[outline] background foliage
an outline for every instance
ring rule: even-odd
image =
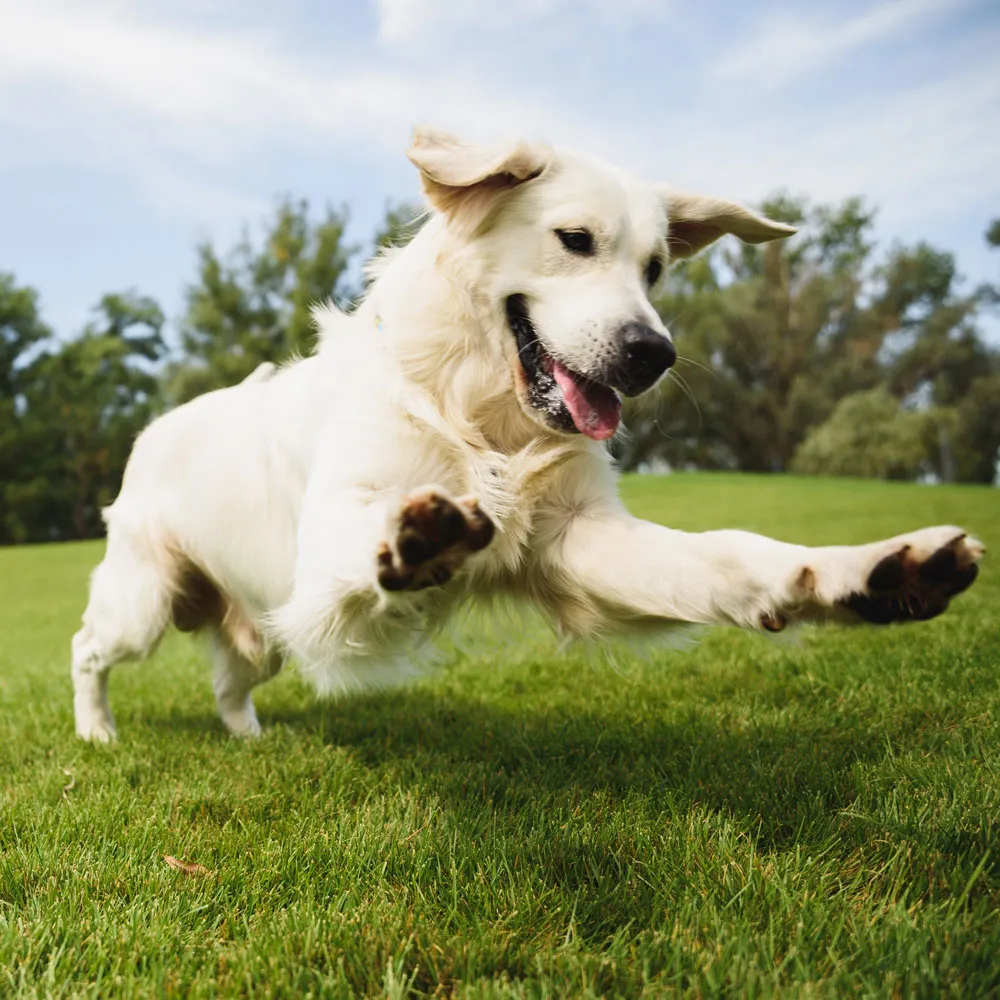
[[[658,389],[628,406],[629,437],[617,446],[625,469],[660,467],[803,473],[994,483],[1000,446],[1000,352],[983,338],[976,320],[1000,303],[1000,287],[963,288],[954,257],[926,243],[878,250],[873,241],[873,210],[857,198],[838,206],[813,205],[783,195],[762,206],[766,212],[800,226],[798,237],[760,249],[727,241],[667,274],[657,304],[682,352],[677,367]],[[153,415],[206,391],[240,381],[260,363],[308,353],[314,344],[310,305],[328,299],[350,304],[364,290],[357,266],[373,247],[404,243],[420,224],[413,206],[390,204],[369,248],[346,242],[347,210],[328,207],[317,215],[306,202],[285,199],[256,233],[248,230],[229,251],[201,244],[183,315],[170,327],[157,303],[133,290],[102,296],[87,327],[74,338],[57,337],[43,321],[38,292],[0,271],[0,543],[95,537],[102,532],[100,509],[114,498],[133,438]],[[1000,219],[986,230],[989,245],[1000,246]]]
[[[1000,354],[983,339],[975,319],[995,301],[995,288],[963,290],[954,257],[926,243],[893,246],[879,254],[872,238],[874,213],[857,198],[833,209],[782,197],[763,206],[768,213],[801,227],[797,237],[759,249],[729,242],[669,272],[658,306],[673,330],[682,356],[673,376],[631,407],[629,423],[633,435],[621,458],[628,468],[665,461],[673,467],[775,472],[796,468],[806,472],[909,479],[924,474],[946,481],[994,482],[1000,437]],[[867,453],[877,436],[879,456]]]

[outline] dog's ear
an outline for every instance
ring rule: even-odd
[[[548,165],[552,156],[551,149],[545,145],[520,141],[491,145],[472,145],[446,132],[421,126],[415,129],[412,144],[407,153],[409,159],[420,171],[423,189],[432,206],[447,216],[450,221],[474,228],[485,219],[497,196],[539,176]]]
[[[788,237],[797,232],[794,227],[760,216],[735,203],[721,199],[688,193],[665,186],[660,189],[667,209],[669,253],[673,259],[690,257],[725,234],[733,234],[745,242],[755,244]]]

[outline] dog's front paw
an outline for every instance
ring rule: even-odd
[[[845,595],[836,603],[868,622],[878,624],[907,621],[924,621],[935,617],[947,609],[950,599],[970,587],[978,575],[978,563],[986,549],[978,540],[952,526],[925,529],[880,545],[883,551],[875,551],[861,588]]]
[[[381,545],[378,554],[378,583],[386,591],[419,590],[447,583],[462,566],[470,554],[484,549],[492,540],[495,530],[492,520],[483,512],[475,498],[469,497],[453,499],[440,488],[428,487],[409,494],[405,499],[391,526],[389,540]]]
[[[76,720],[76,733],[79,738],[93,743],[107,743],[114,742],[117,738],[117,733],[113,722],[108,715],[101,715],[94,713],[79,715]]]

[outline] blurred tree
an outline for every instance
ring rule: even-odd
[[[729,468],[756,471],[785,471],[808,433],[830,417],[840,399],[883,386],[915,408],[949,408],[966,395],[974,381],[995,370],[996,358],[982,340],[972,321],[982,294],[960,295],[954,258],[927,245],[893,248],[881,263],[874,260],[872,236],[873,212],[856,198],[830,209],[779,196],[763,206],[765,213],[801,227],[799,236],[761,248],[726,244],[671,271],[657,305],[674,334],[681,355],[674,376],[647,398],[630,405],[631,438],[621,458],[626,468],[660,460],[676,467]],[[928,446],[928,461],[938,474],[968,472],[967,460],[959,471],[946,429],[954,425],[956,438],[968,436],[954,416],[942,411],[940,445]]]
[[[895,247],[879,273],[884,279],[888,300],[881,303],[894,327],[884,346],[884,357],[888,383],[892,391],[901,398],[923,390],[938,405],[951,405],[963,396],[972,380],[990,372],[994,357],[972,322],[980,300],[978,293],[961,296],[956,291],[958,280],[954,257],[922,243],[911,249]]]
[[[1000,365],[995,365],[993,374],[974,379],[954,408],[955,419],[949,438],[953,452],[954,477],[957,481],[992,484],[996,481],[1000,459]]]
[[[199,248],[199,280],[187,290],[187,310],[181,325],[183,357],[168,368],[165,382],[168,398],[177,404],[208,390],[239,382],[264,361],[279,362],[310,351],[316,338],[310,308],[321,301],[348,299],[347,269],[357,249],[345,243],[346,211],[329,208],[314,222],[307,202],[287,200],[279,204],[273,218],[267,222],[260,246],[253,243],[247,233],[224,259],[208,242]]]
[[[96,308],[94,318],[78,338],[45,351],[29,365],[24,374],[24,411],[19,434],[25,458],[11,487],[11,504],[16,516],[9,529],[15,540],[94,537],[104,533],[100,512],[117,495],[124,466],[136,435],[148,423],[156,407],[158,384],[156,364],[164,354],[162,311],[152,299],[131,293],[105,295]]]
[[[954,420],[949,439],[953,444],[955,477],[960,481],[995,483],[1000,472],[1000,351],[988,351],[980,344],[965,347],[966,357],[964,369],[968,377],[964,386],[956,386],[951,395],[954,408]],[[1000,219],[995,219],[987,229],[986,240],[991,247],[1000,248]],[[983,298],[993,305],[1000,305],[1000,284],[983,288]]]
[[[933,427],[933,418],[928,414],[905,409],[885,388],[852,394],[838,403],[829,419],[813,430],[798,449],[791,465],[792,471],[803,474],[869,477],[883,479],[915,479],[927,462],[927,442]]]
[[[778,196],[762,207],[768,215],[801,227],[799,236],[759,248],[728,243],[671,271],[657,305],[674,334],[680,354],[675,380],[668,382],[632,415],[633,443],[625,462],[632,465],[657,455],[675,465],[777,471],[785,469],[806,432],[829,415],[838,399],[850,392],[873,387],[881,380],[877,356],[882,339],[873,314],[865,312],[859,299],[865,284],[873,214],[857,199],[836,209],[810,208],[802,201]]]
[[[32,289],[16,285],[13,275],[0,273],[0,543],[22,540],[24,536],[19,509],[18,484],[24,470],[31,465],[33,457],[23,437],[24,399],[26,372],[32,358],[51,336],[51,332],[39,316],[37,293]]]
[[[885,353],[886,384],[897,397],[935,408],[940,417],[937,443],[929,452],[931,466],[942,480],[993,482],[996,450],[1000,442],[1000,426],[992,437],[978,414],[970,406],[970,399],[986,398],[982,391],[992,383],[992,376],[1000,370],[998,354],[983,339],[974,322],[976,311],[984,301],[985,288],[963,295],[957,293],[958,277],[954,258],[922,243],[909,250],[894,249],[886,266],[896,286],[911,288],[912,308],[903,315],[899,331],[887,341]],[[987,449],[980,460],[974,459],[969,447],[974,439],[974,449]],[[970,397],[975,384],[981,387]]]
[[[0,400],[12,401],[18,394],[25,363],[33,348],[51,337],[51,332],[39,317],[37,292],[29,287],[18,287],[12,274],[0,273]]]

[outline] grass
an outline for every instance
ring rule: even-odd
[[[537,625],[482,631],[446,648],[439,671],[413,687],[318,705],[292,670],[258,691],[257,704],[268,733],[250,746],[227,738],[214,712],[206,660],[197,642],[171,635],[150,663],[116,669],[111,690],[122,739],[113,748],[83,745],[73,738],[67,655],[99,544],[0,550],[0,994],[15,996],[411,996],[512,997],[625,996],[988,996],[1000,988],[1000,567],[988,560],[980,581],[945,617],[921,626],[802,633],[793,643],[716,630],[691,651],[618,652],[611,667],[579,652],[561,655]],[[630,479],[624,491],[634,512],[684,528],[742,526],[805,542],[863,541],[927,523],[960,522],[996,546],[1000,536],[1000,494],[993,490],[712,475]],[[168,867],[166,854],[209,869],[194,876]]]

